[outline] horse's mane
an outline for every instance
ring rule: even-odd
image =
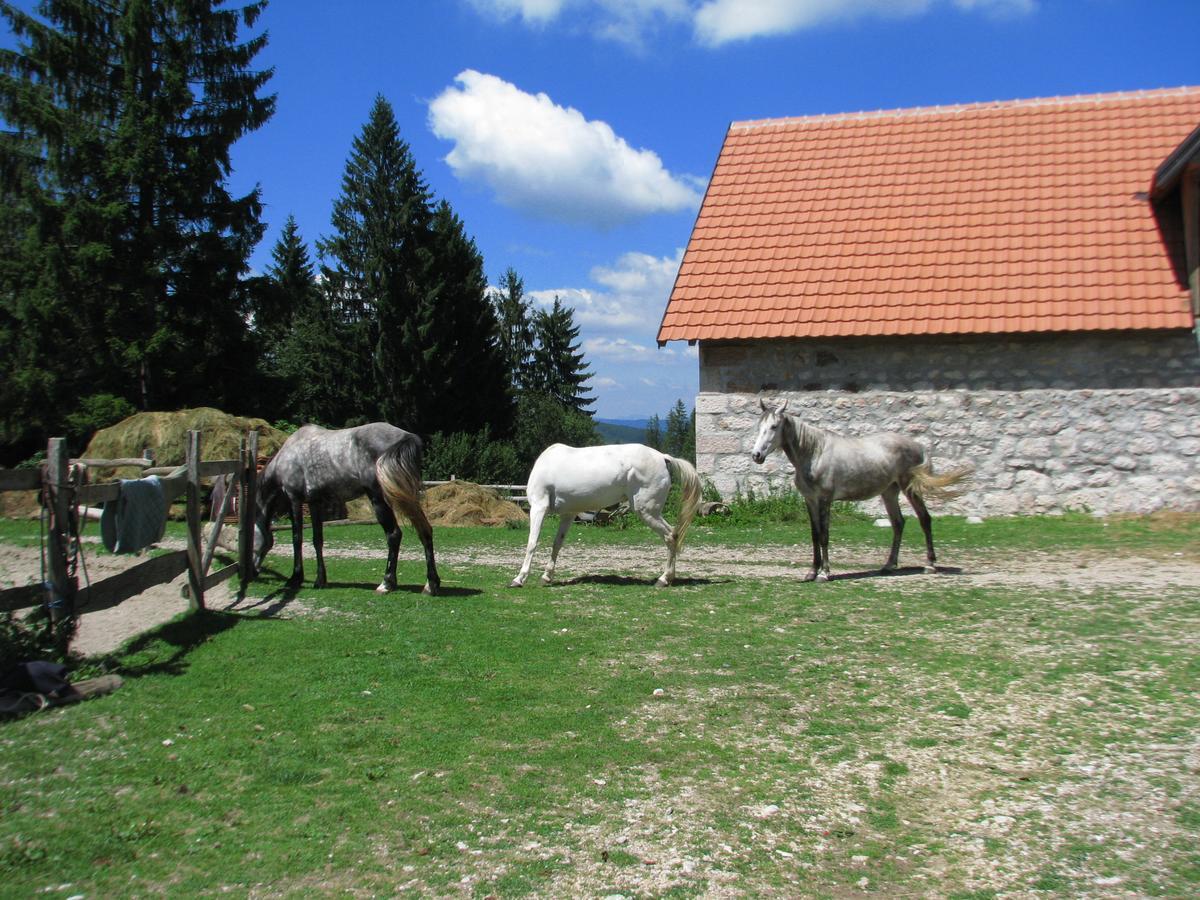
[[[821,444],[826,433],[815,426],[811,426],[797,418],[785,413],[783,419],[782,443],[786,453],[793,448],[805,456],[811,455]]]

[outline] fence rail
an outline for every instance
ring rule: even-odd
[[[250,430],[242,441],[238,459],[201,461],[201,432],[189,431],[185,465],[157,468],[149,458],[67,459],[65,439],[53,437],[48,444],[46,464],[37,469],[0,470],[0,491],[42,491],[47,514],[45,554],[48,577],[44,584],[20,586],[0,591],[0,611],[15,611],[45,604],[50,611],[50,628],[62,635],[61,624],[84,607],[92,611],[111,607],[158,584],[169,583],[186,570],[189,582],[183,591],[193,612],[204,608],[204,592],[238,574],[245,585],[250,580],[257,470],[258,433]],[[142,476],[159,475],[166,505],[183,494],[186,503],[187,549],[152,557],[122,572],[81,588],[68,562],[69,549],[78,543],[80,522],[86,507],[118,501],[122,490],[120,481],[86,485],[87,468],[113,468],[139,466]],[[238,561],[214,572],[209,570],[234,486],[229,484],[219,515],[215,513],[205,549],[201,528],[201,481],[219,477],[229,477],[242,498],[238,508]]]

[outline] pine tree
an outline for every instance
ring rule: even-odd
[[[562,304],[559,298],[555,296],[551,310],[538,310],[533,317],[533,329],[535,341],[531,371],[532,388],[549,396],[565,407],[590,416],[595,398],[588,395],[585,383],[592,376],[578,342],[580,329],[574,322],[573,309]]]
[[[430,401],[422,418],[422,428],[428,432],[477,432],[487,426],[493,434],[508,434],[515,406],[510,386],[511,380],[499,342],[499,326],[489,298],[483,260],[474,241],[467,236],[463,223],[444,200],[434,211],[430,249],[434,284],[428,289],[425,299],[432,309],[432,330],[426,346],[425,366],[431,390]]]
[[[694,411],[690,416],[681,398],[667,415],[662,447],[663,451],[673,456],[689,459],[694,462],[695,449],[694,426]]]
[[[524,295],[524,282],[515,270],[509,267],[501,278],[498,289],[492,292],[491,297],[499,327],[499,344],[509,372],[513,391],[519,392],[532,386],[530,370],[533,356],[534,336],[530,306]]]
[[[425,288],[429,284],[431,211],[430,195],[406,143],[401,138],[391,105],[378,95],[362,132],[354,139],[343,177],[342,193],[335,202],[331,220],[333,234],[318,242],[319,254],[329,263],[322,268],[326,293],[341,324],[345,326],[348,343],[342,349],[347,395],[347,419],[384,419],[411,429],[421,429],[422,401],[430,384],[427,374],[424,341],[431,327],[429,305],[422,302]]]
[[[30,218],[20,245],[26,274],[18,293],[3,295],[8,315],[19,324],[21,344],[37,345],[50,354],[43,374],[51,380],[82,381],[148,408],[233,400],[245,394],[246,371],[239,367],[247,301],[241,278],[262,231],[258,190],[237,198],[227,189],[232,144],[267,121],[274,109],[274,96],[260,95],[272,73],[251,68],[267,37],[241,38],[240,31],[253,28],[266,0],[224,11],[217,0],[127,0],[103,4],[90,0],[42,0],[37,19],[0,0],[0,10],[19,42],[16,51],[0,51],[0,116],[10,129],[0,141],[0,168],[9,191],[17,193]],[[61,383],[31,386],[25,400],[70,393]]]
[[[656,413],[648,420],[645,432],[644,443],[648,446],[657,449],[663,449],[663,436],[661,420]]]

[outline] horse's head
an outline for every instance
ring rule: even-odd
[[[784,415],[787,405],[787,399],[776,408],[768,406],[764,401],[760,399],[760,405],[762,412],[755,441],[751,451],[751,457],[755,463],[762,464],[771,453],[781,446]]]

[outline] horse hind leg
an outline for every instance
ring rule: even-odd
[[[655,583],[656,587],[666,587],[674,582],[678,545],[674,529],[662,516],[663,503],[635,497],[633,504],[640,518],[664,540],[668,555],[665,569]]]
[[[540,536],[540,532],[549,504],[548,497],[530,497],[530,529],[526,551],[521,568],[510,584],[510,587],[517,588],[523,587],[531,568],[533,555]]]
[[[936,563],[936,557],[932,532],[932,520],[922,497],[911,486],[905,490],[906,498],[912,507],[919,521],[925,536],[927,552],[927,563],[924,570],[927,574],[933,574],[937,572]]]
[[[316,561],[317,573],[313,588],[324,588],[327,583],[327,575],[323,555],[323,522],[318,504],[310,504],[310,514],[313,538],[314,552]]]
[[[402,531],[393,512],[381,496],[372,496],[371,501],[378,522],[385,532],[388,548],[388,554],[387,563],[383,580],[375,590],[379,593],[387,593],[397,588],[396,573],[398,554],[402,538]]]
[[[573,515],[567,512],[562,512],[560,522],[552,546],[550,559],[542,575],[541,580],[544,585],[550,585],[553,581],[554,573],[558,556],[569,529],[573,521]]]
[[[881,495],[892,529],[892,543],[889,555],[882,568],[882,572],[892,572],[898,568],[898,556],[901,544],[905,521],[899,502],[899,488],[895,485],[890,485]]]

